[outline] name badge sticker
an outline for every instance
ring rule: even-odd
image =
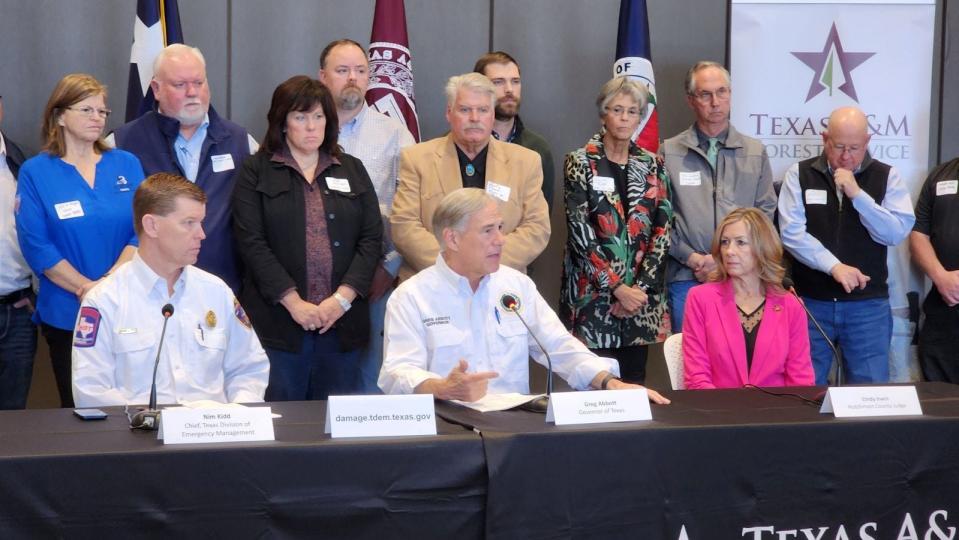
[[[944,181],[937,182],[936,187],[936,196],[950,195],[955,194],[959,191],[959,180],[948,180]]]
[[[601,176],[594,176],[592,180],[592,187],[594,191],[603,192],[611,192],[615,190],[615,183],[613,177]]]
[[[805,192],[805,196],[806,204],[810,204],[823,205],[827,204],[827,190],[806,189]]]
[[[214,173],[231,170],[235,169],[233,158],[231,154],[212,155],[211,158],[212,166]]]
[[[60,220],[63,220],[81,217],[85,215],[82,207],[80,201],[76,200],[67,202],[55,204],[55,209]]]
[[[702,181],[700,171],[686,172],[681,171],[679,175],[679,186],[702,186]]]
[[[510,187],[491,181],[486,181],[486,190],[488,194],[502,201],[507,202],[509,199],[511,191]]]
[[[344,178],[326,177],[327,185],[329,189],[345,193],[350,193],[351,189],[350,187],[349,180]]]

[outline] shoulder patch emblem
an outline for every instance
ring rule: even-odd
[[[235,297],[233,301],[234,305],[234,313],[238,321],[249,329],[252,329],[252,325],[250,320],[238,300]]]
[[[96,343],[101,317],[100,312],[95,308],[88,306],[83,306],[80,310],[74,335],[73,347],[86,348],[93,347]]]

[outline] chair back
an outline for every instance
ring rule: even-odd
[[[684,370],[682,348],[682,333],[677,333],[668,337],[664,343],[663,349],[664,353],[665,361],[671,384],[672,390],[681,390],[685,389],[684,378]]]

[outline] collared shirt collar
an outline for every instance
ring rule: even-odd
[[[506,142],[513,142],[516,138],[520,136],[524,128],[524,126],[518,114],[514,118],[513,126],[510,132],[505,141]],[[498,140],[502,140],[499,136],[495,130],[491,133],[493,137]]]
[[[134,254],[130,262],[132,275],[142,284],[144,289],[157,292],[165,299],[177,295],[185,286],[187,279],[189,266],[183,268],[178,278],[174,284],[174,292],[172,296],[167,294],[167,285],[166,280],[157,274],[142,258],[137,250]]]
[[[197,140],[201,142],[206,138],[206,134],[210,124],[210,118],[209,113],[205,114],[203,121],[199,125],[194,133],[188,141],[184,136],[183,138],[182,132],[178,132],[177,138],[177,142],[182,142],[186,144],[189,144]]]
[[[340,132],[341,136],[345,132],[350,133],[362,125],[369,111],[369,107],[365,101],[364,101],[358,114],[350,121],[340,127]]]
[[[303,172],[296,161],[293,157],[288,145],[284,139],[282,144],[282,148],[272,154],[270,160],[287,166],[298,172],[303,176]],[[318,160],[314,174],[314,179],[333,164],[339,165],[341,162],[337,158],[330,155],[326,152],[320,149]]]
[[[697,124],[694,124],[694,130],[697,136],[698,146],[705,151],[709,146],[709,141],[710,137],[703,133]],[[729,125],[715,137],[723,147],[725,146],[727,138],[729,134]]]
[[[0,159],[2,159],[6,157],[7,151],[5,141],[5,139],[1,131],[0,134]]]
[[[468,279],[451,269],[446,262],[441,251],[438,255],[435,263],[439,274],[456,292],[467,292],[471,295],[474,293]],[[489,281],[491,275],[488,274],[482,277],[476,292],[483,288]]]

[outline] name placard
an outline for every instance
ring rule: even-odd
[[[634,390],[619,390],[568,392],[553,393],[550,399],[545,422],[553,422],[557,425],[584,424],[646,420],[652,420],[650,407],[646,391],[641,389]]]
[[[325,433],[330,433],[333,438],[350,437],[377,437],[392,436],[433,435],[437,434],[434,406],[434,397],[430,394],[413,394],[411,395],[396,395],[330,396],[328,401]]]
[[[232,407],[216,409],[210,408],[200,408],[174,407],[163,409],[160,416],[160,429],[158,436],[167,444],[239,442],[248,441],[275,441],[271,407]]]
[[[834,387],[828,389],[819,413],[832,413],[837,417],[863,417],[923,415],[916,390],[914,386],[869,386],[865,387]]]

